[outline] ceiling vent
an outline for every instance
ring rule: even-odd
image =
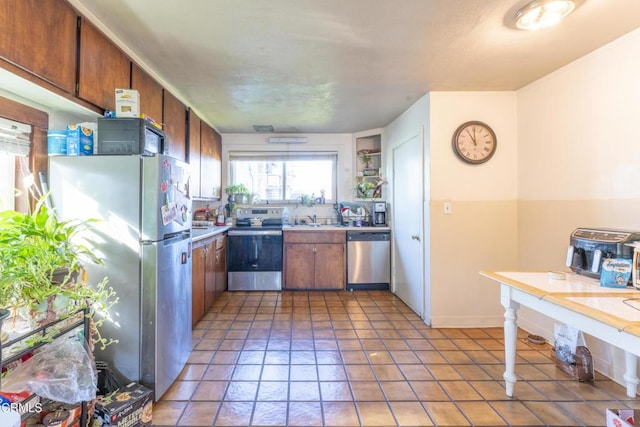
[[[309,142],[307,137],[284,136],[280,136],[282,137],[269,137],[267,141],[268,143],[273,144],[300,144]]]
[[[274,127],[271,125],[253,125],[253,127],[256,132],[263,133],[274,132]]]

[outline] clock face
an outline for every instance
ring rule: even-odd
[[[458,127],[453,136],[452,143],[454,152],[465,162],[473,164],[479,164],[488,161],[496,151],[497,141],[495,133],[487,124],[477,121],[469,121]]]

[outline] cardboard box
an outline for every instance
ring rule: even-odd
[[[115,114],[116,117],[132,117],[136,118],[140,117],[139,94],[137,90],[129,89],[115,89],[115,103],[116,107]]]
[[[640,419],[640,414],[636,414],[636,410],[632,409],[606,409],[606,427],[634,427],[634,419]]]
[[[101,427],[105,426],[116,427],[150,426],[152,422],[152,404],[153,400],[152,391],[143,386],[136,383],[132,383],[110,395],[98,399],[95,405],[95,412],[92,427]]]
[[[94,135],[93,130],[79,125],[68,125],[66,131],[66,135],[67,139],[66,144],[66,154],[69,156],[78,156],[93,155],[94,149]]]

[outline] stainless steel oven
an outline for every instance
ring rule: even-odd
[[[228,263],[228,290],[233,291],[256,290],[281,290],[282,286],[283,252],[283,234],[282,227],[286,212],[286,208],[270,208],[260,209],[245,208],[237,210],[236,226],[229,230],[227,247]]]

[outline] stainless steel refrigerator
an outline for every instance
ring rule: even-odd
[[[191,351],[191,201],[189,193],[189,165],[159,153],[152,156],[130,155],[104,155],[73,157],[51,157],[49,163],[49,183],[53,208],[64,218],[98,218],[97,231],[91,236],[105,262],[105,267],[87,266],[89,282],[95,283],[107,276],[119,299],[101,329],[103,336],[119,340],[102,351],[96,348],[96,360],[104,360],[130,380],[140,382],[154,391],[155,399],[159,399],[183,369]]]

